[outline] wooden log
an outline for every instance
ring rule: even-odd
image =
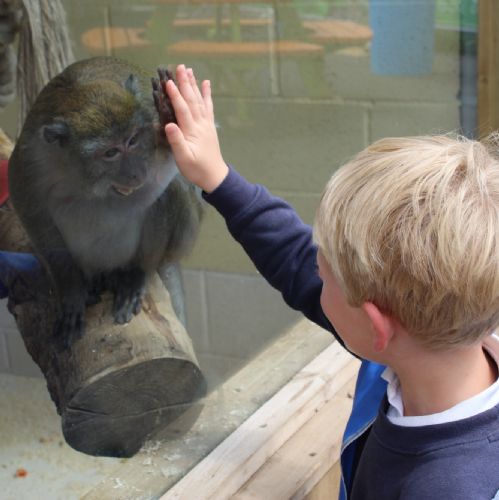
[[[85,335],[68,350],[61,348],[60,343],[52,334],[56,308],[55,300],[49,293],[48,281],[44,275],[32,273],[15,281],[13,293],[21,303],[9,302],[9,308],[13,314],[28,351],[45,376],[49,392],[61,416],[62,430],[68,444],[79,451],[93,455],[129,457],[136,453],[144,442],[191,407],[189,426],[194,422],[202,407],[198,400],[206,391],[205,380],[199,368],[190,338],[176,316],[168,292],[157,274],[148,280],[142,311],[128,325],[114,325],[111,314],[112,296],[106,294],[100,303],[87,309]],[[16,214],[8,204],[0,208],[0,251],[31,252],[30,243]]]
[[[63,433],[68,444],[77,450],[91,455],[128,457],[137,452],[145,441],[178,417],[205,394],[206,384],[196,359],[190,338],[176,317],[168,293],[156,274],[148,282],[142,310],[127,326],[114,324],[111,313],[112,297],[107,293],[101,302],[87,309],[85,335],[67,350],[52,336],[55,306],[51,301],[38,300],[15,306],[13,312],[28,351],[45,376],[50,394],[61,417]]]

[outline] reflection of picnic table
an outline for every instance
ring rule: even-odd
[[[82,45],[93,55],[100,55],[104,54],[109,55],[114,54],[115,51],[119,51],[125,49],[130,49],[150,47],[152,44],[147,40],[143,36],[146,28],[132,28],[110,27],[97,27],[84,32],[81,37]]]
[[[181,40],[168,45],[168,54],[178,62],[194,63],[200,61],[209,62],[213,69],[213,73],[219,81],[231,79],[236,96],[251,94],[255,79],[247,75],[259,67],[268,69],[272,94],[279,94],[281,63],[285,61],[291,61],[295,64],[305,88],[308,97],[323,97],[328,95],[329,89],[323,77],[324,71],[324,48],[319,44],[309,42],[301,37],[287,37],[282,28],[298,25],[300,20],[290,0],[267,0],[263,2],[240,0],[209,0],[205,2],[196,0],[189,2],[215,5],[215,13],[208,37],[208,32],[200,39]],[[249,26],[247,18],[241,9],[242,5],[251,3],[268,4],[270,12],[262,39],[253,40],[246,36],[245,29]],[[238,98],[237,104],[239,118],[246,116],[246,104]],[[172,0],[153,0],[159,4],[168,3]],[[224,15],[228,17],[228,27],[224,22]],[[189,21],[195,20],[187,20],[183,26],[187,28]]]
[[[239,116],[244,115],[245,105],[239,97],[253,94],[254,77],[248,76],[260,67],[269,72],[271,94],[280,94],[282,63],[290,60],[299,74],[307,97],[326,97],[331,93],[324,77],[324,60],[325,48],[335,48],[339,46],[364,44],[371,39],[371,31],[369,27],[348,21],[331,19],[317,20],[301,20],[291,0],[189,0],[182,2],[175,0],[150,0],[155,6],[155,13],[144,27],[136,28],[109,27],[92,29],[83,34],[82,43],[93,54],[114,54],[123,51],[132,51],[140,60],[140,51],[148,50],[159,63],[167,52],[169,63],[185,63],[191,65],[207,62],[212,68],[212,78],[217,89],[217,81],[231,88],[231,92],[238,97]],[[179,5],[202,6],[211,5],[215,7],[211,15],[202,17],[193,11],[193,17],[179,17]],[[263,17],[252,17],[241,9],[243,4],[268,4],[270,15]]]
[[[288,40],[279,40],[271,43],[254,41],[248,42],[211,42],[192,40],[186,40],[174,44],[169,47],[170,54],[194,55],[193,54],[205,57],[226,57],[236,54],[241,57],[245,57],[255,55],[265,55],[272,51],[274,51],[284,56],[289,54],[297,57],[314,55],[317,56],[322,56],[323,50],[321,46],[304,42]]]
[[[244,78],[244,73],[257,63],[269,64],[270,78],[274,85],[274,92],[279,93],[278,85],[281,80],[280,64],[286,60],[293,60],[305,87],[307,97],[326,97],[331,93],[324,77],[324,62],[325,48],[333,48],[355,45],[365,45],[372,37],[372,30],[367,26],[349,21],[329,19],[325,20],[311,20],[299,21],[299,29],[294,30],[295,37],[291,39],[279,37],[279,26],[272,26],[276,40],[258,41],[245,41],[241,35],[243,29],[240,17],[231,16],[231,23],[237,22],[237,28],[232,28],[232,37],[228,40],[185,40],[172,43],[168,47],[169,54],[176,60],[185,62],[201,60],[218,66],[216,73],[223,74],[227,60],[241,75],[236,83],[241,92],[250,91]],[[289,29],[291,25],[296,25],[297,18],[290,9],[283,10],[284,5],[277,3],[273,6],[281,8],[281,13],[287,13],[285,26]],[[211,27],[216,27],[217,32],[221,23],[214,21]],[[283,21],[275,12],[272,19]],[[184,27],[188,26],[190,20],[186,20]],[[237,104],[242,109],[245,104]]]
[[[368,26],[345,20],[326,19],[328,20],[306,20],[302,23],[307,33],[301,44],[290,40],[281,41],[278,50],[289,53],[294,46],[298,55],[306,52],[306,42],[311,53],[317,53],[321,51],[316,45],[312,48],[311,42],[318,44],[341,46],[362,45],[370,41],[372,37],[372,31]],[[150,47],[154,44],[147,36],[147,28],[98,27],[86,31],[82,36],[82,42],[86,49],[95,54],[109,54],[116,50]],[[207,18],[175,19],[173,23],[173,29],[187,31],[191,29],[200,30],[206,30],[216,27],[217,21],[214,17]],[[271,24],[271,20],[267,18],[246,18],[240,20],[240,28],[265,28]],[[249,42],[237,51],[249,53],[253,50],[258,51],[263,50],[264,42]],[[178,46],[181,51],[194,52],[194,43],[198,48],[201,41],[189,40],[189,44],[183,43]],[[214,48],[213,52],[227,52],[230,46],[226,43]],[[220,21],[220,26],[227,27],[231,25],[231,19],[223,17]]]
[[[310,40],[318,43],[342,46],[359,45],[363,45],[370,41],[372,37],[372,29],[368,26],[346,20],[326,19],[322,20],[306,20],[302,23],[305,29],[309,31],[307,38]]]

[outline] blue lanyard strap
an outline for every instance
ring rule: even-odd
[[[356,446],[356,441],[373,423],[377,415],[381,401],[386,393],[387,382],[380,377],[386,367],[379,364],[364,360],[361,365],[357,380],[352,410],[350,417],[345,430],[343,441],[341,457],[342,473],[342,480],[340,488],[340,499],[346,499],[351,487]]]

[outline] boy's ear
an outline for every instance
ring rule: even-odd
[[[374,333],[373,340],[373,348],[375,352],[383,352],[387,347],[394,334],[394,325],[391,317],[384,313],[374,304],[370,302],[364,302],[361,307],[364,312],[368,317],[372,325]]]

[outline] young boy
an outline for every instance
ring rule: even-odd
[[[199,90],[192,71],[180,65],[177,70],[178,89],[171,80],[166,87],[176,112],[178,125],[168,124],[165,130],[182,174],[204,190],[204,198],[222,214],[233,237],[240,242],[264,277],[281,292],[288,304],[333,333],[344,346],[363,360],[358,379],[352,413],[346,428],[342,450],[342,480],[340,498],[363,499],[415,499],[489,500],[499,497],[499,338],[493,334],[499,323],[499,160],[480,142],[444,136],[384,139],[365,149],[334,174],[324,191],[316,216],[314,231],[302,222],[287,203],[271,195],[264,187],[250,184],[223,161],[217,138],[209,82],[205,81]]]

